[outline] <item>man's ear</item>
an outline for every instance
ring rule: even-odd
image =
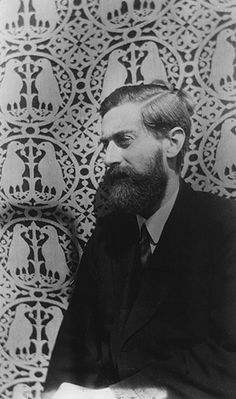
[[[184,130],[180,127],[175,127],[169,131],[167,138],[168,139],[165,150],[166,156],[168,158],[173,158],[177,156],[181,150],[184,144],[186,135],[185,134]]]

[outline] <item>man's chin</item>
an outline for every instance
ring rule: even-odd
[[[108,199],[109,203],[109,207],[111,211],[120,211],[128,213],[135,214],[139,212],[143,206],[140,195],[137,192],[134,187],[131,187],[130,184],[126,184],[122,183],[124,184],[119,184],[113,185],[113,186],[109,191],[109,195]]]
[[[160,202],[164,196],[166,188],[167,180],[165,175],[159,173],[159,176],[153,176],[154,172],[152,175],[136,179],[137,181],[133,178],[123,176],[118,179],[113,180],[113,182],[110,181],[106,186],[107,191],[108,195],[108,205],[111,212],[116,211],[121,211],[126,213],[135,214],[144,214],[147,209],[152,209],[155,204]]]

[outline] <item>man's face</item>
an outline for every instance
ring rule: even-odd
[[[102,133],[101,142],[103,143],[105,151],[104,161],[108,169],[105,175],[104,180],[105,187],[108,189],[111,208],[119,209],[131,213],[146,215],[155,210],[156,206],[160,205],[165,193],[168,177],[164,152],[164,139],[159,139],[145,129],[141,122],[139,106],[129,103],[111,109],[104,117],[102,123]]]

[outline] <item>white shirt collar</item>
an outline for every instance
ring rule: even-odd
[[[152,216],[147,219],[143,218],[141,215],[137,215],[137,220],[140,230],[143,223],[146,223],[146,226],[151,238],[152,242],[151,241],[151,246],[156,246],[159,240],[164,227],[167,220],[173,207],[177,197],[179,189],[179,186],[178,188],[165,205],[158,209]]]

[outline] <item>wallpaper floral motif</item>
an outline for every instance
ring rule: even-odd
[[[95,221],[94,197],[104,171],[99,140],[100,133],[99,102],[115,88],[126,83],[147,83],[156,78],[168,80],[173,86],[185,88],[192,95],[195,105],[192,134],[182,173],[183,177],[197,190],[209,191],[216,195],[236,198],[236,116],[235,112],[236,86],[236,0],[10,0],[0,0],[0,261],[0,399],[18,399],[23,395],[31,399],[40,397],[52,348],[73,286],[73,281],[85,243],[91,234]],[[96,202],[96,213],[102,212],[102,197]]]

